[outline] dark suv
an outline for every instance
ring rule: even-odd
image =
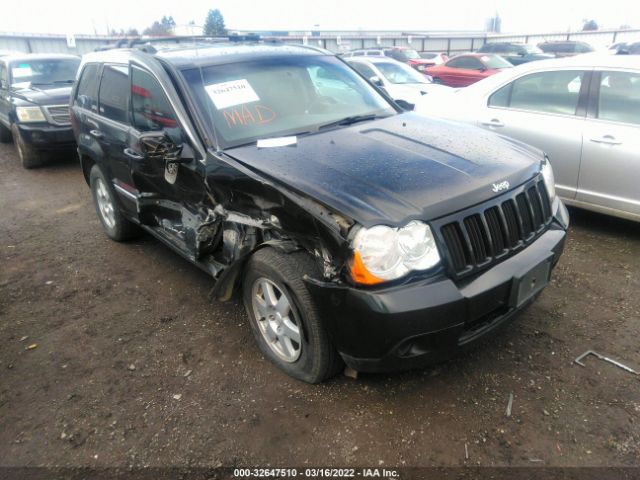
[[[223,301],[240,291],[254,336],[263,353],[289,375],[316,383],[338,372],[345,362],[356,370],[371,371],[415,367],[441,360],[485,337],[525,308],[544,289],[563,248],[569,216],[555,192],[552,168],[542,152],[492,133],[404,112],[335,55],[316,48],[255,43],[145,53],[134,50],[116,50],[85,55],[73,94],[71,114],[84,176],[91,189],[98,216],[108,236],[119,242],[146,231],[212,276],[215,281],[212,296]]]
[[[0,141],[7,143],[13,139],[22,164],[26,168],[33,168],[42,164],[44,152],[63,149],[73,150],[75,143],[69,117],[69,97],[81,58],[69,55],[52,55],[25,54],[0,57]]]
[[[491,53],[499,55],[506,59],[513,65],[518,65],[533,61],[554,58],[554,55],[544,53],[541,49],[534,45],[519,43],[496,42],[494,43],[485,43],[476,53]]]
[[[545,53],[551,54],[557,57],[564,57],[593,52],[594,48],[585,42],[575,41],[548,41],[536,45]]]

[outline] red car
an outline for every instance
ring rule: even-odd
[[[462,87],[470,85],[482,79],[497,73],[504,68],[512,68],[513,65],[498,55],[474,54],[459,55],[451,59],[444,64],[427,68],[422,72],[432,76],[434,83],[439,83],[453,87]]]

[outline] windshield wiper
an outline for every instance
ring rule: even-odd
[[[318,129],[319,130],[336,126],[340,126],[351,125],[359,122],[377,119],[378,118],[385,118],[387,115],[370,114],[365,115],[356,115],[350,116],[319,126]]]
[[[70,84],[74,82],[74,80],[57,80],[52,83],[58,84],[59,83]]]

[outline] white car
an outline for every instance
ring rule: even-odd
[[[632,55],[605,55],[592,53],[573,57],[528,63],[499,73],[469,86],[446,95],[425,96],[414,108],[419,113],[472,124],[516,139],[543,150],[548,156],[554,168],[557,192],[568,204],[640,222],[640,190],[638,179],[640,168],[640,59]]]
[[[408,108],[412,108],[422,97],[452,91],[453,89],[449,87],[432,83],[429,76],[418,72],[407,65],[387,57],[354,57],[346,59],[348,63],[371,82],[381,88],[392,98],[397,101],[406,102]]]

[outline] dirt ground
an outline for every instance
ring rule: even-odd
[[[126,244],[114,243],[103,234],[75,157],[69,155],[42,169],[23,171],[11,145],[0,145],[0,466],[122,466],[434,466],[464,465],[503,466],[640,466],[640,378],[591,357],[582,368],[571,361],[590,348],[640,369],[640,225],[573,209],[568,246],[551,283],[539,300],[501,335],[462,357],[427,370],[391,375],[362,375],[356,380],[342,376],[316,387],[287,378],[261,356],[253,341],[241,303],[210,303],[206,297],[212,285],[208,277],[150,237]],[[509,394],[513,394],[512,416],[505,415]]]

